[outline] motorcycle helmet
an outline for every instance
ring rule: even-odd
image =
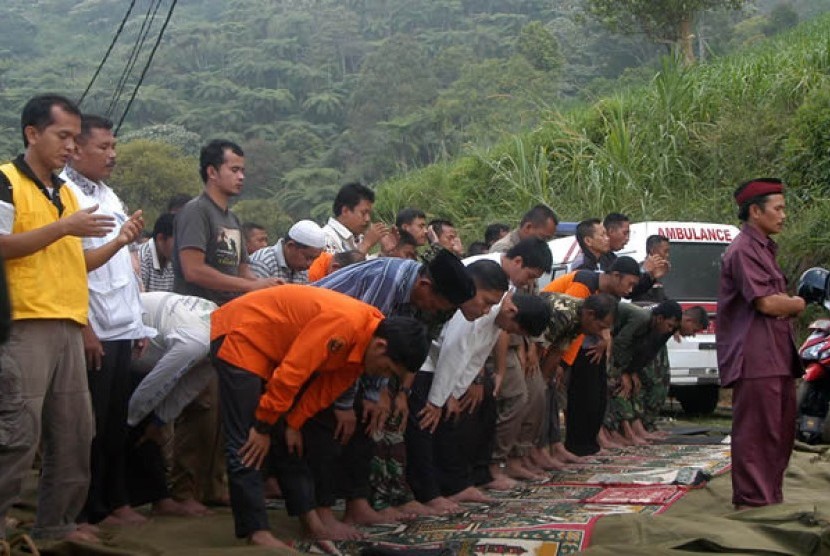
[[[798,280],[797,295],[803,298],[807,304],[811,303],[822,304],[825,300],[827,296],[828,280],[830,273],[825,269],[818,267],[814,267],[805,271]]]

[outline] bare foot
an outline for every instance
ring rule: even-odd
[[[438,513],[433,509],[415,500],[410,501],[395,508],[405,514],[416,516],[429,516],[438,515]]]
[[[522,461],[524,467],[540,477],[541,481],[549,478],[550,474],[549,472],[553,470],[546,467],[551,467],[553,460],[549,455],[546,457],[541,455],[539,459],[543,460],[544,466],[536,463],[536,461],[531,453],[523,458]]]
[[[562,469],[564,467],[564,463],[558,460],[549,454],[547,450],[535,448],[531,452],[530,457],[530,461],[536,466],[545,471],[550,471]]]
[[[119,518],[111,514],[99,522],[99,525],[106,527],[119,527],[124,526],[129,524],[122,519]]]
[[[375,510],[369,505],[368,500],[364,498],[348,500],[346,504],[346,509],[343,522],[350,524],[366,525],[370,525],[382,523],[394,523],[401,520],[404,516],[389,508],[382,513]]]
[[[469,487],[453,495],[448,497],[448,499],[454,502],[459,503],[469,502],[474,503],[486,503],[493,502],[492,498],[488,496],[476,487]]]
[[[102,531],[100,527],[93,525],[89,523],[78,523],[77,526],[78,530],[86,532],[96,536],[100,535]]]
[[[523,461],[517,458],[509,458],[504,472],[510,477],[514,479],[528,481],[535,481],[540,480],[540,476],[532,471],[526,468]]]
[[[619,449],[625,446],[619,443],[618,444],[616,437],[612,436],[607,429],[603,427],[600,430],[597,436],[597,442],[602,449],[610,450],[615,449]]]
[[[552,457],[564,463],[574,463],[578,464],[587,462],[590,458],[588,457],[578,456],[567,449],[563,443],[557,443],[551,446]]]
[[[248,539],[250,544],[258,546],[277,548],[290,548],[289,546],[278,539],[268,530],[260,530],[253,533]]]
[[[194,499],[188,499],[184,500],[178,500],[177,503],[185,508],[187,512],[192,512],[196,515],[204,516],[213,515],[214,512],[204,505]]]
[[[361,532],[351,525],[343,522],[337,519],[330,508],[318,507],[316,510],[322,530],[320,530],[315,534],[312,530],[312,534],[316,539],[331,540],[360,540],[365,536]]]
[[[152,506],[152,511],[153,515],[163,516],[186,517],[202,517],[204,514],[192,509],[184,504],[178,502],[173,499],[168,497],[154,502]]]
[[[133,509],[132,507],[125,505],[114,510],[111,515],[123,521],[128,525],[137,525],[146,523],[149,520],[144,516]]]
[[[425,503],[426,506],[431,508],[441,514],[456,513],[462,511],[463,508],[455,502],[447,498],[439,496]]]
[[[491,474],[494,480],[482,486],[486,489],[498,491],[507,491],[512,490],[517,487],[519,483],[502,472],[493,473],[491,470]]]
[[[101,543],[101,539],[96,535],[84,530],[80,529],[76,529],[65,536],[63,540],[92,543],[97,544]]]
[[[377,513],[383,517],[384,519],[383,523],[396,523],[402,521],[413,519],[418,515],[416,514],[408,512],[396,507],[388,507],[381,510],[377,510]]]

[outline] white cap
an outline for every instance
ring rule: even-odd
[[[322,228],[317,224],[310,220],[302,220],[295,223],[288,231],[288,237],[298,243],[311,247],[321,249],[325,248],[326,243],[325,234]]]

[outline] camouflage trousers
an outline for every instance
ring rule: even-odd
[[[377,511],[393,506],[398,506],[414,500],[414,496],[406,480],[406,446],[404,440],[403,433],[398,431],[400,423],[400,416],[394,417],[390,416],[379,436],[375,438],[375,451],[371,462],[370,481],[371,490],[370,503]]]
[[[667,348],[663,346],[654,359],[638,372],[641,382],[641,387],[639,392],[627,398],[614,394],[619,388],[621,380],[621,370],[613,368],[608,369],[610,398],[603,425],[610,430],[619,430],[622,422],[640,419],[648,430],[653,430],[662,408],[667,398],[669,385],[669,365]]]
[[[654,430],[661,411],[665,404],[668,396],[670,376],[668,350],[665,344],[653,360],[641,371],[642,388],[640,395],[643,407],[641,418],[646,430]]]
[[[609,430],[616,431],[620,431],[622,422],[627,421],[632,421],[640,417],[643,411],[641,396],[632,394],[627,398],[617,394],[621,384],[622,371],[618,368],[609,367],[608,372],[608,383],[609,401],[606,407],[606,412],[604,417],[603,426]]]

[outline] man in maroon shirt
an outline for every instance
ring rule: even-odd
[[[730,246],[724,256],[718,301],[717,351],[721,385],[733,388],[732,467],[733,501],[737,509],[783,502],[782,485],[794,441],[796,410],[794,379],[802,374],[802,370],[795,346],[791,320],[805,309],[803,298],[786,295],[786,278],[776,262],[777,244],[769,237],[781,231],[785,219],[783,185],[779,179],[762,178],[745,183],[736,190],[735,198],[739,208],[738,218],[744,223],[740,234]]]

